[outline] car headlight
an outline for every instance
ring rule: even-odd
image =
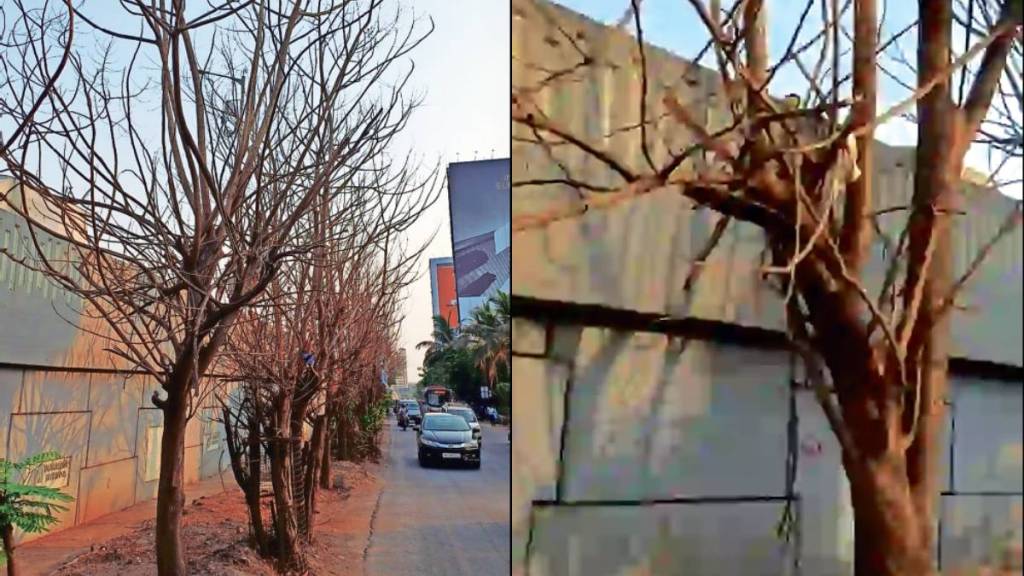
[[[439,443],[429,440],[425,439],[421,439],[421,443],[426,446],[439,448],[443,447],[443,445]]]
[[[473,439],[466,443],[465,442],[465,447],[470,449],[479,447],[479,442],[475,439]]]

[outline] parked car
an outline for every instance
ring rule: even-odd
[[[447,409],[447,413],[463,417],[472,430],[474,439],[482,445],[482,432],[480,424],[474,412],[470,407],[461,405],[450,405]]]
[[[464,418],[453,414],[439,413],[429,413],[423,416],[422,427],[417,431],[418,457],[420,465],[424,467],[433,463],[448,461],[468,463],[472,468],[480,469],[480,444],[473,436],[472,430]]]

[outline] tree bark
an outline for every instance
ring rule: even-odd
[[[13,540],[13,526],[8,525],[3,528],[2,533],[2,537],[4,552],[6,556],[7,570],[7,576],[16,576],[17,574],[16,562],[14,553],[15,547]]]
[[[283,395],[275,409],[273,421],[273,441],[271,457],[271,479],[273,487],[275,508],[275,537],[279,571],[284,572],[301,569],[304,564],[298,540],[298,523],[295,513],[293,487],[293,456],[302,454],[295,445],[300,441],[292,437],[292,407],[290,395]]]
[[[325,416],[319,416],[314,424],[311,440],[306,449],[307,463],[305,473],[304,486],[306,525],[312,527],[316,501],[316,493],[318,488],[325,435]],[[311,528],[307,535],[307,540],[311,539]]]
[[[331,447],[333,435],[330,428],[329,421],[329,412],[324,417],[324,442],[321,451],[320,477],[319,481],[321,489],[332,489],[331,452]]]
[[[162,406],[164,426],[161,442],[160,467],[157,502],[156,537],[157,567],[159,576],[183,576],[187,574],[180,528],[184,504],[183,469],[185,434],[187,423],[187,408],[185,404],[184,394],[170,394]],[[186,385],[168,387],[172,390],[188,390]]]
[[[934,77],[945,75],[918,103],[918,146],[916,150],[912,219],[908,247],[911,270],[908,274],[908,285],[923,281],[919,318],[908,347],[908,375],[920,371],[919,397],[910,399],[920,405],[915,435],[907,452],[907,469],[914,505],[920,521],[921,540],[931,555],[933,550],[935,511],[940,486],[938,475],[938,442],[944,421],[950,331],[949,316],[935,318],[936,309],[949,290],[952,281],[951,232],[963,157],[957,134],[962,113],[952,102],[948,69],[951,56],[952,7],[949,0],[937,2],[921,2],[919,15],[918,84],[922,85]],[[927,255],[929,243],[933,244],[930,260]],[[908,290],[904,300],[909,303],[911,296]]]
[[[913,501],[904,458],[898,454],[888,454],[876,459],[863,462],[848,462],[844,467],[850,482],[855,524],[854,559],[856,576],[927,576],[933,574],[931,548],[925,538],[921,523],[925,520],[920,517]]]
[[[249,486],[246,492],[247,504],[249,508],[250,520],[253,531],[254,543],[259,553],[263,556],[269,555],[269,549],[266,529],[263,524],[262,510],[260,502],[260,489],[263,471],[262,466],[260,435],[260,426],[262,419],[257,403],[252,414],[247,437]]]

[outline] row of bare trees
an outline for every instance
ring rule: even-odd
[[[876,0],[804,0],[787,13],[799,17],[791,36],[778,39],[785,48],[776,60],[769,57],[769,36],[786,27],[783,16],[769,25],[764,0],[689,0],[707,38],[704,48],[690,57],[715,69],[729,117],[720,131],[701,122],[702,100],[688,100],[676,86],[658,86],[648,69],[642,0],[629,1],[621,25],[630,27],[636,41],[627,61],[601,52],[600,42],[554,23],[550,43],[565,45],[572,56],[565,66],[526,61],[539,79],[535,85],[517,84],[512,95],[512,116],[521,146],[534,147],[553,162],[554,176],[527,174],[513,182],[513,187],[565,187],[578,192],[578,205],[548,213],[524,215],[512,224],[518,232],[536,228],[669,188],[724,216],[697,259],[706,260],[727,226],[739,220],[762,230],[770,264],[761,271],[785,302],[792,345],[801,353],[818,392],[817,397],[840,444],[855,515],[855,562],[857,575],[918,576],[933,573],[935,512],[940,486],[937,470],[947,390],[949,314],[967,277],[953,278],[950,247],[956,214],[963,208],[960,179],[968,147],[977,140],[998,146],[998,153],[1021,159],[1021,1],[1004,0],[919,0],[912,23],[892,34],[883,25],[887,8]],[[870,294],[864,269],[879,221],[872,187],[875,127],[915,107],[918,124],[913,192],[899,244],[888,256],[884,286],[877,298]],[[632,70],[640,96],[628,122],[595,139],[590,132],[567,126],[539,93],[621,68]],[[902,81],[909,91],[900,105],[881,110],[879,71],[890,75],[892,61],[883,55],[905,35],[916,33],[917,58]],[[808,96],[784,104],[770,95],[780,70],[798,71]],[[638,152],[634,161],[607,149],[610,137],[631,133]],[[979,257],[1021,217],[1019,205]],[[655,145],[682,140],[690,143],[657,155]],[[962,51],[953,46],[954,23],[966,41]]]
[[[408,282],[408,262],[417,252],[402,249],[401,235],[437,197],[436,171],[422,172],[409,156],[389,154],[418,102],[404,88],[412,71],[410,54],[430,31],[384,0],[228,0],[217,3],[121,1],[115,27],[106,24],[109,14],[70,2],[29,6],[19,0],[3,4],[0,126],[2,167],[34,194],[35,206],[24,199],[12,207],[28,220],[34,254],[19,260],[82,298],[82,311],[105,327],[97,334],[126,367],[146,373],[160,384],[151,401],[164,413],[155,537],[160,575],[186,574],[181,527],[185,427],[212,388],[204,378],[213,367],[235,368],[243,389],[253,389],[275,438],[292,438],[313,404],[309,389],[324,390],[328,411],[362,396],[352,389],[393,346],[402,287]],[[43,232],[62,238],[68,249],[58,254],[42,249]],[[309,384],[299,355],[304,350],[316,357],[314,384]],[[291,455],[272,442],[273,462],[287,475]],[[291,539],[288,509],[277,505],[278,522]]]
[[[223,369],[239,385],[221,401],[233,472],[247,499],[253,546],[264,554],[276,556],[281,571],[298,571],[305,567],[301,543],[309,540],[318,488],[331,488],[331,462],[334,456],[351,459],[366,455],[353,447],[367,445],[373,446],[389,400],[384,394],[380,376],[397,349],[401,290],[413,279],[418,252],[406,254],[391,242],[389,231],[367,223],[367,227],[343,240],[315,223],[312,228],[314,236],[335,238],[332,242],[319,243],[311,255],[282,270],[268,289],[263,300],[244,309],[225,348]],[[266,530],[261,503],[261,483],[268,475],[272,486],[271,530]],[[271,469],[261,469],[265,459]],[[324,212],[313,211],[314,220]]]

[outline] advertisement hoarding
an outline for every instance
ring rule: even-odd
[[[453,261],[452,257],[430,259],[430,275],[432,299],[432,316],[442,316],[451,327],[457,327],[459,323],[457,308],[455,276]]]
[[[511,274],[510,177],[511,161],[507,158],[453,163],[448,166],[448,184],[452,231],[454,263],[459,318],[461,323],[465,322],[476,308],[484,303],[499,290],[506,293],[510,291]]]

